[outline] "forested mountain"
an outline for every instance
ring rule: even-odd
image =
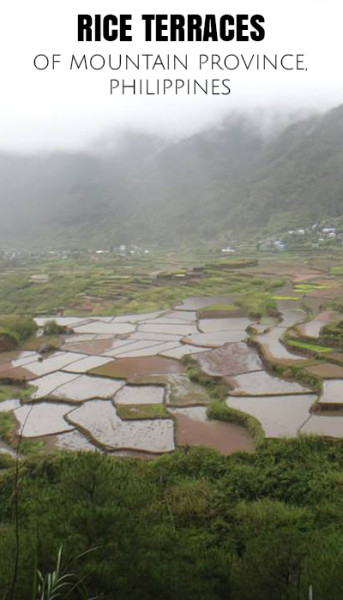
[[[323,218],[343,215],[343,105],[325,114],[296,122],[279,132],[266,136],[259,121],[243,116],[230,117],[219,126],[177,142],[169,142],[147,135],[131,133],[123,134],[116,144],[99,153],[90,148],[82,153],[59,152],[24,156],[0,153],[0,201],[1,209],[0,234],[1,246],[49,244],[112,244],[152,240],[171,243],[184,239],[212,239],[221,234],[263,229],[276,231],[297,224],[305,225]]]

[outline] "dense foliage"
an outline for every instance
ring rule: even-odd
[[[267,600],[307,600],[309,585],[313,586],[315,600],[341,600],[343,591],[343,500],[342,491],[343,445],[314,438],[301,438],[297,440],[268,442],[255,454],[238,453],[227,458],[211,450],[186,448],[152,462],[129,459],[120,459],[93,453],[71,453],[28,459],[20,466],[17,486],[13,462],[8,457],[1,457],[0,508],[1,512],[0,567],[0,598],[11,585],[16,549],[14,519],[17,497],[20,548],[18,577],[14,598],[22,600],[30,598],[36,565],[44,576],[54,570],[59,549],[63,544],[63,559],[77,578],[85,581],[90,596],[99,595],[108,600]],[[86,550],[92,551],[72,562]]]

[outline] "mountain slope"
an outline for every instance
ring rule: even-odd
[[[279,133],[265,139],[258,123],[243,116],[233,117],[220,126],[176,143],[167,143],[152,136],[128,133],[104,153],[58,153],[23,156],[0,154],[0,207],[1,211],[0,232],[1,246],[30,245],[72,245],[112,244],[148,240],[177,242],[181,239],[212,238],[230,232],[241,235],[245,230],[267,229],[275,230],[297,224],[343,215],[343,106],[321,115],[295,123]]]

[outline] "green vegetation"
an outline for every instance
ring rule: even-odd
[[[281,300],[288,301],[298,301],[299,299],[299,297],[289,296],[273,296],[272,300],[278,300],[283,301]]]
[[[305,437],[295,440],[266,441],[255,454],[239,453],[228,457],[204,448],[186,448],[153,461],[119,459],[94,453],[69,453],[33,458],[21,464],[18,485],[18,507],[20,548],[18,576],[15,588],[15,599],[30,598],[37,564],[43,576],[56,570],[56,557],[62,544],[64,572],[74,573],[75,581],[83,580],[90,597],[99,596],[107,600],[154,600],[158,598],[177,600],[308,600],[308,588],[312,584],[315,600],[341,600],[342,581],[341,554],[343,547],[343,504],[341,490],[342,483],[343,443],[326,441],[315,437]],[[0,593],[3,598],[11,585],[16,548],[14,523],[15,499],[15,469],[8,457],[0,457],[1,490]],[[65,595],[72,600],[80,598],[75,591]]]
[[[12,246],[14,240],[27,247],[79,247],[107,249],[120,244],[139,244],[153,240],[158,244],[213,240],[227,246],[228,240],[235,247],[250,231],[262,243],[273,233],[278,236],[286,230],[309,226],[306,235],[287,236],[287,247],[311,249],[313,243],[319,243],[319,230],[312,230],[312,224],[333,224],[341,229],[342,217],[342,183],[340,166],[343,162],[342,137],[342,105],[324,114],[313,115],[266,136],[254,119],[240,115],[230,117],[220,128],[214,127],[182,140],[162,144],[153,136],[135,133],[124,134],[117,150],[100,156],[97,152],[52,153],[24,156],[2,154],[0,164],[1,172],[5,174],[2,181],[2,222],[0,226],[0,238],[4,248]],[[327,239],[323,245],[324,250],[339,241]],[[34,275],[46,274],[39,263]],[[43,288],[50,283],[33,283]],[[174,271],[183,265],[174,265]]]
[[[201,312],[215,311],[219,311],[228,312],[235,311],[237,310],[237,306],[233,304],[211,304],[201,309]]]
[[[0,412],[0,438],[4,440],[8,445],[13,446],[13,435],[16,428],[17,424],[16,420],[12,412]]]
[[[36,283],[31,278],[37,268],[34,259],[14,267],[0,262],[0,313],[52,315],[62,311],[64,315],[119,314],[143,312],[170,308],[182,302],[185,297],[189,295],[214,297],[236,294],[268,294],[283,282],[280,278],[266,279],[248,276],[245,272],[245,259],[236,258],[236,263],[242,267],[233,269],[223,265],[214,270],[205,269],[204,265],[211,254],[210,251],[180,250],[177,256],[170,256],[168,252],[156,248],[150,255],[123,258],[115,254],[101,255],[90,265],[90,258],[88,253],[76,255],[67,260],[42,257],[40,267],[48,277],[47,281]],[[185,278],[161,278],[160,273],[172,269],[185,271]]]
[[[24,400],[30,397],[36,388],[33,386],[18,387],[14,386],[0,386],[0,402],[10,399],[17,399]]]
[[[51,337],[52,336],[43,336],[36,337],[38,336],[33,336],[29,338],[20,344],[20,350],[27,350],[38,351],[42,346],[51,348],[52,349],[58,349],[61,344],[61,339],[55,336]]]
[[[260,318],[264,316],[275,316],[277,313],[277,306],[275,300],[267,293],[251,293],[247,292],[247,294],[242,294],[241,298],[237,301],[237,305],[243,310],[252,318]]]
[[[231,386],[224,379],[216,377],[212,377],[202,372],[197,362],[189,356],[185,356],[182,360],[187,369],[187,375],[191,381],[204,387],[210,399],[220,402],[226,400],[228,394],[231,389]]]
[[[36,325],[32,318],[24,316],[10,315],[0,315],[0,333],[8,333],[14,337],[18,342],[22,341],[33,335],[37,329]]]
[[[43,335],[46,336],[54,336],[66,333],[68,330],[68,328],[64,326],[58,325],[58,323],[54,320],[50,320],[45,323],[45,324],[43,328]]]
[[[8,399],[19,397],[16,395],[15,388],[8,386],[3,386],[1,387],[0,388],[0,402],[2,402]]]
[[[37,327],[34,321],[30,317],[26,317],[14,315],[0,315],[0,352],[13,350],[17,347],[19,343],[31,336],[36,331]]]
[[[307,386],[315,391],[319,394],[323,393],[322,392],[322,380],[320,377],[307,372],[306,368],[309,367],[322,364],[320,360],[313,359],[311,360],[303,362],[301,367],[294,365],[287,365],[272,363],[269,364],[269,370],[273,373],[287,379],[295,380],[302,384]]]
[[[18,447],[18,437],[16,432],[18,424],[12,412],[0,412],[0,438],[11,448],[16,451]],[[45,448],[45,443],[43,440],[33,439],[25,439],[21,438],[19,445],[19,450],[20,454],[32,456],[41,453]]]
[[[330,274],[335,275],[343,275],[343,266],[339,265],[341,266],[334,266],[330,267]]]
[[[313,283],[302,283],[300,284],[296,284],[293,289],[297,292],[306,293],[312,291],[324,289],[326,289],[330,286],[326,285]]]
[[[78,594],[80,599],[87,600],[88,596],[84,582],[80,579],[72,572],[67,571],[62,565],[62,553],[63,545],[59,549],[57,557],[56,565],[53,571],[43,575],[38,569],[35,578],[34,576],[33,596],[33,600],[62,600],[74,592]]]
[[[165,405],[161,403],[162,404],[138,405],[124,405],[116,404],[116,410],[119,417],[125,420],[136,419],[152,419],[171,418],[167,411]]]
[[[313,352],[321,354],[322,353],[332,352],[333,350],[334,349],[314,344],[291,339],[288,339],[287,342],[288,345],[298,348],[312,351]]]
[[[207,409],[207,414],[209,418],[239,425],[245,428],[252,436],[257,447],[260,447],[264,442],[265,435],[260,422],[254,417],[236,409],[230,407],[224,402],[213,401]]]
[[[335,322],[329,323],[323,326],[321,330],[321,336],[325,336],[337,338],[343,338],[343,321],[338,321],[340,322]]]

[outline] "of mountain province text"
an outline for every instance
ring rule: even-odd
[[[158,54],[150,53],[128,54],[98,54],[72,54],[70,59],[69,70],[94,71],[109,70],[114,71],[180,71],[186,71],[193,68],[199,71],[262,71],[299,71],[306,70],[304,54],[287,53],[266,55],[258,53],[234,54],[212,54],[200,53],[196,55],[188,54]]]

